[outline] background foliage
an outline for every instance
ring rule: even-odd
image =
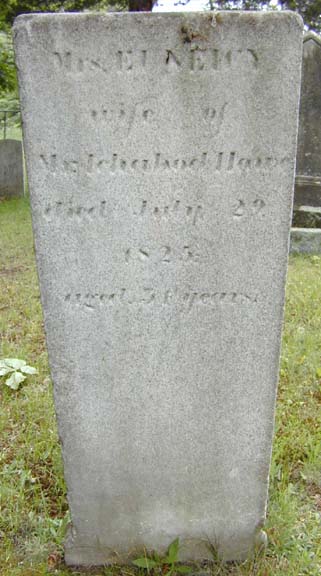
[[[321,0],[279,0],[270,2],[266,2],[258,0],[216,0],[216,2],[209,1],[209,8],[247,10],[278,9],[291,10],[301,14],[307,29],[317,32],[321,31]]]

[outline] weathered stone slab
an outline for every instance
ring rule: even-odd
[[[306,228],[321,228],[321,208],[312,206],[301,206],[297,209],[295,209],[293,213],[292,226],[299,228],[303,227]]]
[[[0,197],[6,197],[6,198],[18,196],[22,196],[24,192],[23,156],[22,145],[21,141],[8,139],[0,141]]]
[[[321,40],[319,36],[309,31],[304,37],[303,45],[301,93],[300,106],[296,173],[295,196],[294,201],[296,206],[304,205],[321,206]]]
[[[211,546],[225,559],[244,558],[258,542],[265,515],[293,189],[302,37],[301,21],[291,13],[224,13],[216,14],[134,14],[25,16],[16,21],[15,36],[37,256],[48,345],[73,526],[65,549],[68,564],[94,564],[127,561],[144,547],[162,552],[175,537],[181,538],[181,559],[211,558]]]
[[[321,176],[318,177],[314,176],[308,177],[300,176],[296,176],[295,181],[295,188],[294,205],[297,209],[301,206],[308,206],[321,207]]]
[[[290,249],[291,253],[312,254],[321,254],[321,229],[310,228],[297,228],[295,227],[291,229],[291,238]]]

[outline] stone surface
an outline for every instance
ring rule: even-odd
[[[305,228],[321,228],[321,207],[306,206],[302,206],[294,210],[293,214],[292,225],[298,228],[304,227]]]
[[[304,228],[291,228],[291,238],[290,249],[291,253],[314,254],[321,254],[321,229],[311,228],[312,229]]]
[[[144,547],[162,552],[174,538],[180,537],[182,559],[211,558],[211,549],[215,548],[223,559],[242,559],[265,538],[259,533],[265,517],[293,189],[302,38],[301,21],[291,13],[225,13],[215,14],[134,14],[26,16],[18,19],[14,30],[39,275],[58,419],[73,526],[66,544],[66,563],[87,565],[127,561]]]
[[[296,206],[304,205],[321,206],[321,40],[319,36],[309,31],[304,37],[303,45],[301,92],[299,119],[298,141],[296,175],[295,196],[294,201]]]
[[[8,197],[22,196],[24,193],[23,156],[22,145],[21,141],[8,139],[0,141],[0,197],[10,198]]]

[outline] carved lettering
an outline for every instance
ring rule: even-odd
[[[50,221],[54,219],[62,219],[72,220],[80,222],[85,221],[95,221],[99,218],[105,219],[107,216],[106,205],[106,201],[104,200],[97,205],[91,205],[87,206],[76,204],[71,201],[64,202],[58,201],[47,204],[44,210],[44,215],[46,220]]]
[[[195,226],[200,221],[204,219],[204,207],[200,205],[185,205],[179,199],[165,205],[157,206],[146,200],[142,200],[138,208],[132,212],[134,217],[144,220],[152,219],[156,223],[176,223],[185,219],[186,223]],[[84,205],[71,200],[63,201],[47,202],[43,212],[47,221],[58,219],[73,220],[77,222],[94,222],[98,219],[106,219],[108,215],[106,200],[102,200],[97,204]],[[173,252],[170,247],[165,245],[157,249],[143,247],[135,248],[128,248],[125,252],[125,261],[138,260],[144,261],[150,258],[156,262],[170,262],[173,255],[175,260],[192,261],[198,261],[201,255],[189,246],[184,246]],[[232,208],[232,215],[236,221],[249,216],[264,216],[266,204],[263,199],[257,198],[253,201],[248,201],[238,198]]]
[[[148,262],[155,263],[161,263],[166,264],[179,261],[187,263],[199,262],[201,258],[200,252],[197,248],[186,245],[174,249],[167,245],[164,245],[156,248],[146,247],[138,247],[128,248],[124,253],[124,259],[126,263],[130,263],[132,261],[136,262],[140,261],[144,263]]]
[[[237,205],[233,212],[233,216],[237,218],[239,218],[243,216],[245,212],[245,205],[243,200],[238,200],[237,203]]]
[[[165,61],[167,66],[169,69],[173,69],[174,68],[176,70],[181,67],[181,63],[177,56],[170,50],[167,50],[167,54],[166,59]]]
[[[101,72],[106,74],[110,70],[103,64],[99,58],[95,59],[88,58],[84,59],[78,56],[76,56],[69,51],[63,52],[53,52],[53,59],[55,66],[58,70],[63,72],[73,74],[81,74],[85,72]]]
[[[135,68],[142,67],[140,68],[145,68],[147,59],[147,50],[127,50],[125,51],[118,51],[116,57],[117,67],[120,72],[127,71],[125,72],[131,71]]]
[[[129,290],[125,288],[118,290],[109,290],[102,292],[95,292],[85,291],[81,293],[76,293],[68,292],[63,298],[66,305],[90,311],[99,310],[103,308],[111,308],[124,305],[128,306],[137,305],[144,306],[157,305],[162,307],[175,306],[179,307],[188,312],[195,308],[199,310],[203,308],[232,307],[239,306],[254,305],[258,303],[258,295],[234,290],[190,290],[186,291],[176,288],[163,290],[147,286],[133,290]]]
[[[264,201],[260,198],[256,198],[253,202],[246,201],[242,199],[237,200],[233,209],[233,215],[234,219],[238,220],[253,215],[257,215],[264,216],[265,212],[264,209],[266,205]]]
[[[119,50],[109,55],[93,57],[88,55],[80,56],[70,51],[56,51],[52,53],[52,61],[57,70],[69,75],[75,75],[91,73],[107,74],[114,69],[118,73],[131,74],[135,71],[143,71],[148,68],[153,70],[156,66],[160,70],[162,65],[171,73],[188,71],[193,74],[206,73],[241,67],[245,66],[255,71],[259,65],[259,57],[257,51],[253,48],[225,50],[206,48],[203,42],[185,44],[184,50],[178,51],[170,47],[152,58],[148,54],[146,49],[129,48],[125,50]]]
[[[56,52],[53,53],[54,60],[56,67],[60,69],[64,68],[66,70],[71,70],[71,63],[72,61],[71,56],[71,52],[65,51],[67,52],[62,53]]]
[[[191,55],[190,66],[191,71],[202,71],[206,65],[207,61],[207,54],[205,50],[203,49],[198,48],[191,51]]]
[[[124,129],[127,134],[129,134],[135,124],[146,126],[153,125],[153,122],[156,118],[156,98],[147,98],[144,102],[140,102],[130,105],[126,105],[122,103],[114,107],[102,107],[89,110],[89,116],[93,123],[98,126],[110,126],[117,128]]]
[[[176,71],[188,69],[191,73],[218,71],[225,69],[239,68],[245,66],[256,71],[259,63],[259,58],[257,52],[253,48],[241,49],[236,49],[225,51],[218,49],[206,49],[203,45],[202,47],[198,44],[191,44],[187,56],[185,51],[179,55],[171,49],[167,49],[165,61],[168,71]]]
[[[40,157],[40,161],[43,166],[49,171],[53,173],[57,172],[56,171],[57,165],[57,155],[55,154],[53,154],[47,157],[45,155],[41,154]]]
[[[146,200],[142,200],[140,206],[133,213],[135,217],[151,218],[157,222],[168,222],[180,220],[183,218],[186,222],[195,226],[199,220],[203,219],[203,206],[199,204],[191,205],[186,205],[177,199],[165,205],[156,206],[151,202]]]
[[[135,104],[127,104],[121,103],[116,107],[103,107],[91,109],[88,112],[90,118],[93,123],[98,126],[111,126],[124,129],[129,133],[136,124],[139,126],[154,126],[158,116],[156,109],[157,107],[157,102],[155,98],[148,98],[143,102],[139,102]],[[227,101],[223,105],[215,107],[211,105],[200,111],[200,117],[204,122],[206,126],[210,127],[211,131],[215,135],[219,133],[226,113]]]
[[[132,117],[138,116],[140,120],[143,120],[147,122],[150,121],[153,116],[155,116],[155,112],[148,103],[144,103],[146,104],[140,105],[130,106],[126,108],[124,104],[120,104],[119,109],[113,108],[106,108],[96,109],[90,110],[89,114],[92,119],[98,122],[102,121],[109,122],[116,119],[116,121],[125,120],[129,122]],[[141,108],[138,111],[138,106]]]
[[[206,108],[203,112],[203,120],[206,124],[206,125],[211,127],[213,134],[218,134],[222,125],[227,105],[226,101],[222,106],[218,107],[210,107]]]
[[[88,175],[105,174],[121,174],[164,172],[198,172],[211,167],[214,172],[236,172],[245,174],[254,171],[268,171],[287,166],[293,168],[293,159],[286,157],[244,157],[236,151],[231,152],[219,151],[210,155],[206,152],[187,157],[171,157],[158,151],[147,157],[121,157],[117,152],[106,158],[98,158],[93,154],[88,154],[80,159],[72,158],[64,158],[55,153],[50,155],[40,154],[40,164],[43,169],[53,174],[65,173],[72,177],[80,173]]]

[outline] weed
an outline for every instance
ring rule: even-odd
[[[179,540],[177,537],[169,546],[166,554],[163,558],[155,552],[150,556],[146,555],[133,561],[134,565],[140,568],[146,569],[148,572],[153,571],[157,572],[165,576],[172,576],[173,573],[186,574],[192,572],[192,567],[190,566],[178,565]]]
[[[14,358],[7,358],[0,361],[0,377],[7,376],[5,383],[8,387],[14,390],[17,390],[22,382],[26,379],[27,375],[33,375],[37,374],[37,370],[33,367],[27,365],[25,361]]]

